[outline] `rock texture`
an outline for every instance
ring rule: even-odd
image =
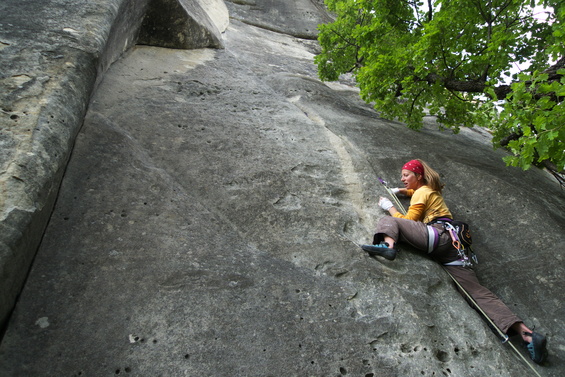
[[[317,39],[317,26],[321,23],[332,21],[331,15],[326,12],[323,0],[289,0],[285,1],[275,0],[228,0],[226,3],[230,12],[230,17],[236,20],[265,29],[292,36],[305,39]]]
[[[221,33],[227,26],[228,14],[223,1],[204,1],[210,12],[206,11],[198,1],[178,0],[151,0],[145,14],[141,29],[138,36],[137,43],[147,45],[169,48],[177,48],[188,49],[202,47],[208,47],[219,48],[223,47]],[[221,17],[213,17],[214,13]]]
[[[377,197],[385,194],[376,177],[397,183],[400,165],[409,158],[423,157],[440,171],[447,186],[445,194],[453,213],[472,224],[480,261],[478,276],[530,325],[549,335],[551,358],[545,367],[534,367],[542,376],[561,376],[565,370],[562,315],[563,255],[565,199],[557,185],[543,172],[504,168],[501,151],[493,151],[481,130],[464,130],[459,136],[437,131],[432,119],[422,133],[409,130],[400,124],[382,119],[360,99],[351,83],[319,83],[312,60],[318,45],[295,31],[310,29],[312,21],[327,18],[323,12],[305,13],[302,9],[318,9],[319,1],[258,1],[225,3],[234,17],[222,37],[223,49],[182,50],[137,46],[102,75],[82,76],[82,81],[100,82],[85,112],[83,129],[78,134],[52,216],[37,255],[0,347],[0,369],[5,375],[258,376],[491,376],[532,376],[532,371],[496,337],[456,291],[441,267],[407,247],[394,262],[367,257],[356,244],[370,241],[374,224],[383,213],[376,205]],[[226,8],[201,5],[216,26]],[[61,101],[47,105],[46,109],[81,112]],[[15,178],[33,197],[38,190]],[[52,187],[57,187],[57,173],[50,174]],[[291,24],[280,22],[295,11]],[[7,247],[3,255],[19,254]],[[20,191],[2,191],[17,197]],[[82,98],[89,98],[89,83]]]
[[[0,3],[0,127],[0,327],[4,324],[24,281],[50,215],[74,140],[83,120],[93,89],[107,67],[134,44],[149,4],[149,0],[105,0],[94,3],[90,1],[44,0],[7,0]],[[204,0],[194,1],[182,0],[179,4],[187,12],[174,14],[174,20],[186,20],[183,24],[193,24],[192,30],[200,30],[191,44],[189,37],[184,37],[182,46],[166,41],[168,47],[218,47],[220,35],[228,24],[227,9],[221,0]],[[208,15],[199,18],[197,23],[189,18],[196,14]],[[202,39],[201,35],[216,36],[217,41]],[[152,43],[163,46],[166,42],[154,39]],[[151,6],[158,6],[161,0],[152,0]]]

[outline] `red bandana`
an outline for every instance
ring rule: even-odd
[[[422,175],[424,174],[424,168],[420,161],[416,160],[412,160],[408,162],[402,167],[402,170],[409,170],[415,173]]]

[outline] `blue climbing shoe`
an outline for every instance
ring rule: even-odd
[[[545,336],[536,332],[526,333],[524,334],[532,337],[532,341],[526,344],[526,348],[528,349],[531,358],[534,362],[539,364],[543,362],[547,357],[547,352],[546,345],[547,341]]]
[[[388,260],[393,260],[396,258],[397,250],[393,248],[389,248],[389,244],[385,242],[380,243],[375,245],[362,245],[361,248],[365,251],[372,256],[381,256]]]

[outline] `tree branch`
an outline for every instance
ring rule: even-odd
[[[483,93],[486,88],[485,80],[474,80],[466,81],[449,79],[433,73],[427,75],[424,79],[417,79],[420,81],[427,81],[430,85],[440,81],[444,87],[450,90],[471,93]],[[565,68],[565,56],[562,56],[555,64],[544,71],[549,75],[548,81],[552,81],[562,79],[563,75],[556,72],[560,69]],[[511,91],[511,85],[500,85],[493,88],[498,100],[504,100]]]

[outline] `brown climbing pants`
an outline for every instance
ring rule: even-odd
[[[507,333],[512,325],[523,321],[511,311],[497,296],[488,289],[481,285],[473,269],[468,267],[458,266],[443,266],[473,299],[481,309],[502,332]],[[385,235],[390,237],[397,242],[405,242],[420,250],[428,250],[428,226],[421,222],[388,216],[379,220],[373,242],[375,245],[383,240]],[[429,254],[433,259],[442,264],[452,262],[460,259],[457,251],[451,244],[452,240],[448,232],[443,232],[442,224],[431,225],[438,230],[439,237],[437,247]]]

